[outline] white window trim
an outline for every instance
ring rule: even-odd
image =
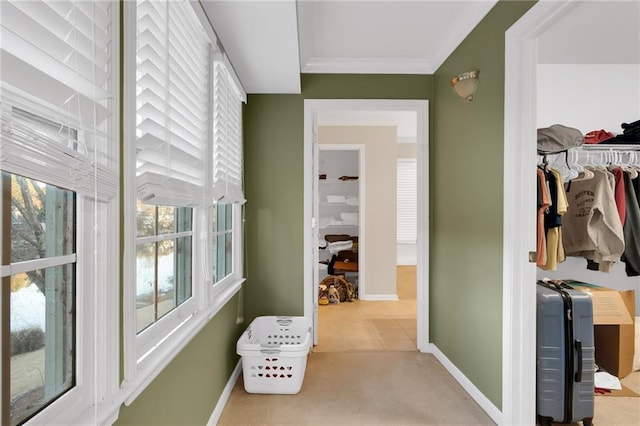
[[[132,403],[189,342],[231,299],[240,289],[245,280],[242,276],[242,245],[241,232],[234,232],[234,273],[215,285],[211,285],[212,280],[198,272],[208,263],[204,260],[210,251],[206,251],[208,245],[199,236],[210,219],[208,208],[193,208],[193,292],[190,302],[197,304],[191,311],[176,309],[149,327],[148,334],[166,335],[144,354],[138,353],[138,336],[136,328],[136,227],[135,208],[136,202],[135,183],[135,157],[136,119],[135,77],[136,39],[135,35],[136,21],[136,2],[123,2],[124,20],[123,84],[124,88],[123,115],[124,153],[123,157],[124,201],[124,220],[123,285],[124,379],[118,399],[128,405]],[[216,46],[215,36],[198,2],[192,5],[203,25],[212,45]],[[234,227],[240,227],[240,208],[234,208]]]
[[[76,270],[76,282],[90,285],[76,285],[76,385],[24,424],[29,425],[62,424],[113,424],[116,420],[121,402],[117,400],[120,378],[120,344],[120,323],[118,314],[120,305],[119,276],[119,203],[117,195],[109,201],[100,202],[78,195],[76,205],[76,251],[77,255]],[[120,98],[119,94],[120,80],[120,60],[119,49],[115,49],[111,61],[111,74],[112,78],[110,135],[117,141],[120,127],[118,109]],[[120,46],[120,8],[114,3],[112,11],[112,46]],[[115,142],[112,146],[112,158],[118,158],[119,145]]]
[[[77,301],[76,324],[76,386],[67,392],[40,413],[28,421],[25,425],[54,424],[109,424],[116,421],[120,403],[112,404],[112,399],[117,394],[119,386],[119,320],[112,313],[119,310],[118,269],[118,250],[119,246],[118,203],[117,199],[107,203],[95,202],[78,197],[77,211],[86,213],[77,215],[77,234],[83,237],[77,239],[77,253],[76,282],[92,282],[94,285],[78,285],[76,297]],[[100,253],[97,265],[91,257],[93,252]],[[92,212],[93,207],[97,210],[98,222],[94,223]],[[96,224],[98,229],[108,232],[99,232],[96,239]]]
[[[243,249],[242,245],[243,239],[243,230],[241,214],[242,205],[238,204],[232,204],[232,250],[233,254],[232,273],[221,280],[213,283],[209,287],[209,304],[215,306],[219,304],[221,299],[225,299],[229,291],[239,279],[244,283],[243,272]]]

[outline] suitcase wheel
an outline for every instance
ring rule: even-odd
[[[538,424],[541,426],[552,426],[552,424],[553,418],[550,417],[538,416]],[[586,426],[588,425],[583,425]]]
[[[591,426],[593,425],[592,420],[594,419],[590,418],[587,418],[583,419],[583,426]]]

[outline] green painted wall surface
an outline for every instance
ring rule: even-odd
[[[206,424],[239,358],[235,353],[237,341],[247,324],[236,325],[239,298],[236,294],[221,310],[193,339],[141,394],[130,406],[122,406],[116,425],[157,426],[162,425],[201,426]]]
[[[303,179],[304,168],[303,159],[304,99],[431,99],[433,94],[432,76],[400,75],[354,75],[302,74],[302,95],[249,95],[245,118],[245,193],[248,201],[246,205],[246,252],[247,278],[245,298],[246,316],[249,321],[260,315],[302,315],[304,310],[303,303],[304,283],[303,278],[303,198],[304,194]]]
[[[431,154],[432,194],[430,316],[430,339],[499,409],[502,401],[502,256],[504,81],[504,49],[505,31],[535,3],[526,1],[500,1],[435,73],[435,100],[433,104],[433,140]],[[473,69],[481,70],[479,84],[474,100],[468,104],[452,92],[449,81],[454,75]]]
[[[246,314],[249,321],[259,315],[303,315],[303,303],[302,221],[303,213],[303,155],[302,146],[303,124],[303,101],[300,95],[250,95],[246,108],[245,131],[245,194],[247,201],[245,208],[246,257],[245,262],[247,279],[245,297]]]

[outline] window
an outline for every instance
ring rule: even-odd
[[[125,403],[130,403],[188,341],[238,290],[243,280],[241,264],[240,211],[244,198],[242,188],[242,104],[245,96],[226,56],[221,52],[207,18],[198,2],[142,0],[124,4],[127,30],[135,39],[126,53],[125,80],[131,83],[125,104],[125,117],[136,117],[125,128],[128,151],[125,157],[125,233],[126,237],[124,262],[125,276],[125,378],[132,390]]]
[[[137,210],[136,269],[137,273],[136,290],[137,332],[141,331],[188,299],[192,294],[192,209],[167,206],[158,206],[146,205],[138,202]]]
[[[5,303],[3,310],[8,309],[10,321],[2,321],[3,341],[9,342],[8,359],[3,359],[3,364],[9,364],[10,380],[8,398],[3,398],[3,410],[10,413],[10,424],[18,424],[32,416],[75,385],[75,332],[74,323],[76,274],[75,233],[75,196],[73,192],[17,175],[2,172],[3,198],[12,202],[2,204],[2,216],[11,219],[2,221],[3,248],[2,299]]]
[[[105,423],[99,403],[118,389],[118,322],[108,311],[117,312],[118,294],[118,174],[117,113],[118,25],[119,3],[104,1],[7,1],[0,1],[0,143],[3,199],[0,205],[1,269],[2,286],[0,292],[2,384],[1,424],[15,425],[30,421],[40,424]]]
[[[208,142],[209,126],[207,119],[209,88],[209,45],[206,36],[191,5],[187,2],[158,1],[147,0],[135,2],[136,22],[136,131],[135,224],[136,282],[135,300],[137,344],[137,359],[142,360],[171,332],[178,327],[199,308],[199,301],[195,297],[193,276],[202,276],[197,269],[201,263],[195,264],[193,231],[194,207],[203,206],[206,192],[206,159],[210,150]]]
[[[415,159],[399,159],[397,162],[397,243],[415,244],[417,239],[417,164]]]
[[[216,283],[221,281],[233,272],[233,204],[218,203],[213,209],[213,242],[212,246],[213,260],[213,282]]]

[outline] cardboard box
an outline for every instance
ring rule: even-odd
[[[570,280],[564,280],[567,284],[576,289],[589,293],[592,298],[594,314],[594,331],[596,363],[611,374],[621,378],[627,376],[632,370],[634,351],[634,337],[635,295],[634,290],[620,291],[592,284]]]

